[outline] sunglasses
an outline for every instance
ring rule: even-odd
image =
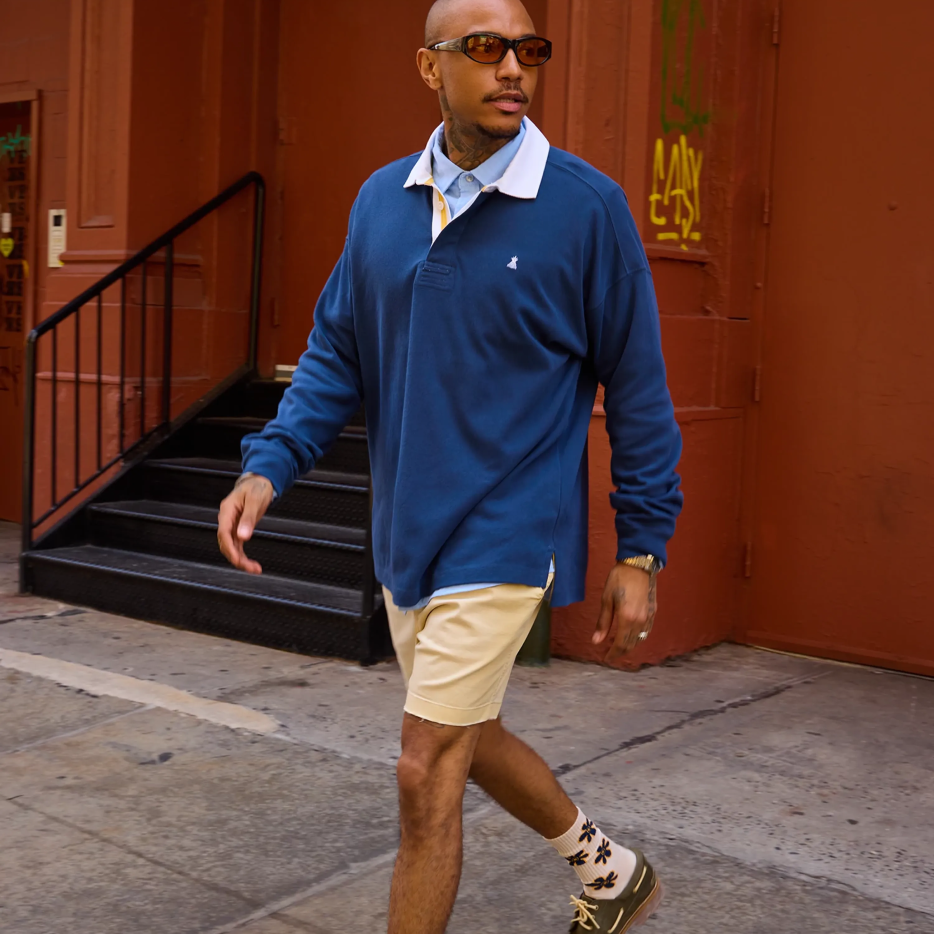
[[[438,51],[459,51],[475,62],[483,64],[494,64],[502,61],[510,49],[513,50],[519,63],[528,67],[538,67],[550,59],[552,51],[552,42],[546,39],[534,36],[517,39],[509,39],[493,34],[471,34],[466,36],[434,44],[428,49]]]

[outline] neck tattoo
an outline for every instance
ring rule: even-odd
[[[470,127],[459,123],[454,116],[448,105],[446,97],[442,94],[441,101],[444,124],[444,131],[441,147],[442,151],[452,162],[465,171],[473,170],[508,143],[512,137],[491,137],[475,126]]]

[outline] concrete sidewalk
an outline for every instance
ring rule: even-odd
[[[5,934],[275,934],[383,930],[397,831],[394,771],[403,692],[395,664],[363,669],[347,663],[293,655],[15,595],[15,527],[0,524],[0,930]],[[724,645],[635,675],[557,660],[548,670],[517,669],[507,700],[506,722],[544,756],[582,807],[612,835],[646,849],[666,881],[667,900],[645,931],[653,934],[934,933],[934,681]],[[466,798],[466,870],[450,934],[540,934],[567,931],[575,877],[544,843],[471,788]]]

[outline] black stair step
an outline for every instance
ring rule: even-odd
[[[90,545],[29,552],[25,557],[32,591],[38,595],[122,615],[301,652],[370,661],[388,654],[381,598],[377,603],[377,612],[368,621],[361,618],[362,595],[361,591],[269,575],[249,575],[238,570]]]
[[[289,381],[266,379],[258,379],[250,382],[246,388],[246,396],[244,408],[244,414],[255,417],[273,418],[277,413],[279,404],[285,391],[290,385]]]
[[[268,515],[324,524],[364,529],[369,521],[369,479],[367,475],[316,469],[297,481],[294,486],[270,506]],[[216,509],[232,489],[240,470],[240,461],[206,458],[172,458],[146,461],[141,466],[140,497],[153,500],[199,505]]]
[[[242,395],[237,399],[240,403],[242,414],[258,418],[273,418],[279,410],[279,405],[286,390],[292,385],[291,380],[275,379],[255,379],[244,385]],[[350,421],[350,426],[366,426],[362,405]]]
[[[284,393],[292,383],[287,380],[261,379],[255,379],[246,384],[239,400],[243,414],[250,417],[271,418],[275,416]],[[365,426],[365,417],[362,406],[351,419],[350,426]]]
[[[174,455],[204,456],[222,459],[239,459],[242,439],[245,435],[261,431],[270,419],[257,417],[239,416],[210,416],[196,419],[175,444],[173,451]],[[334,444],[317,466],[324,470],[368,474],[370,469],[365,427],[351,425],[341,432]]]
[[[177,558],[182,560],[227,566],[217,544],[217,510],[209,507],[147,500],[97,503],[89,508],[91,544]],[[365,530],[268,516],[261,520],[246,549],[249,556],[260,563],[266,573],[354,588],[362,588],[365,574]]]
[[[247,433],[261,431],[272,418],[267,416],[237,415],[227,416],[203,416],[195,420],[195,424],[209,428],[235,428]],[[365,439],[366,433],[365,425],[348,424],[341,434]]]

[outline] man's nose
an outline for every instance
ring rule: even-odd
[[[503,79],[519,80],[522,76],[522,69],[519,63],[514,50],[509,48],[504,59],[499,63],[497,71],[497,77]]]

